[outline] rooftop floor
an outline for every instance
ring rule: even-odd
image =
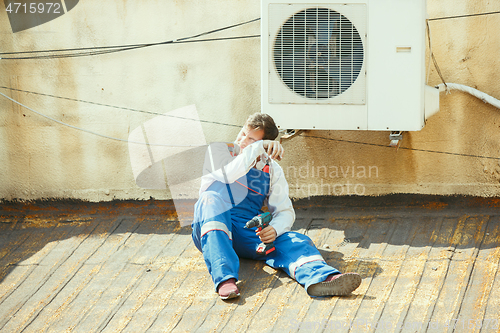
[[[348,197],[343,198],[323,197],[295,201],[297,216],[293,229],[310,236],[328,263],[342,271],[358,272],[363,278],[361,286],[349,297],[310,298],[300,285],[283,273],[256,261],[241,260],[239,287],[242,295],[234,300],[222,301],[215,292],[201,255],[191,242],[190,227],[180,227],[171,202],[158,201],[98,203],[65,202],[9,203],[0,204],[0,332],[210,332],[294,332],[298,331],[365,332],[498,332],[500,312],[500,199],[396,195],[376,198]]]

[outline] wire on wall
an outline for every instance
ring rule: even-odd
[[[415,148],[407,147],[399,147],[398,149],[421,152],[440,154],[456,156],[465,157],[469,157],[483,159],[489,159],[496,160],[500,161],[500,157],[495,157],[478,155],[458,153],[448,152],[433,150]],[[388,148],[394,149],[393,147],[386,145],[371,143],[362,142],[350,140],[338,139],[323,137],[319,136],[309,135],[300,134],[299,136],[308,138],[323,139],[321,140],[340,142],[354,144],[369,146]]]
[[[441,17],[436,18],[428,19],[428,21],[435,21],[444,20],[461,18],[465,18],[481,16],[489,15],[500,14],[500,11],[491,11],[493,12],[489,12],[472,14],[459,15],[455,16]]]
[[[440,17],[428,19],[426,21],[426,26],[429,45],[429,60],[433,59],[432,60],[437,72],[443,83],[447,89],[447,84],[442,74],[436,59],[432,50],[431,33],[429,23],[431,21],[437,21],[453,19],[464,18],[476,17],[480,16],[500,14],[500,11],[491,11],[493,12],[478,13],[474,14],[456,15],[457,16]],[[429,77],[430,71],[430,65],[427,75],[427,82]]]
[[[431,36],[431,32],[429,24],[429,21],[443,20],[448,19],[464,18],[480,16],[496,14],[500,14],[500,11],[491,12],[474,14],[463,15],[446,17],[430,19],[426,20],[427,33],[429,45],[429,58],[432,59],[434,65],[438,74],[442,81],[442,83],[437,86],[441,91],[445,91],[449,94],[452,89],[461,91],[466,92],[482,100],[486,103],[488,103],[500,109],[500,101],[490,96],[485,93],[473,88],[464,85],[453,83],[447,83],[443,76],[435,57],[432,48]],[[427,82],[428,82],[430,71],[430,67],[429,65],[427,76]]]
[[[38,59],[52,59],[72,57],[90,56],[106,54],[154,46],[178,43],[195,42],[201,42],[227,40],[254,38],[260,37],[260,35],[239,36],[231,37],[198,40],[190,41],[192,39],[203,36],[255,22],[260,20],[260,18],[256,18],[251,20],[202,33],[188,37],[161,42],[111,46],[78,48],[64,49],[41,50],[14,52],[6,52],[0,53],[0,59],[5,60]],[[455,16],[431,18],[426,21],[434,21],[481,16],[488,15],[500,14],[500,11],[493,11],[493,12],[459,15]],[[6,55],[25,55],[30,53],[31,55],[19,57],[2,57]],[[33,55],[42,53],[54,53],[56,54],[42,55]]]
[[[256,35],[229,37],[195,40],[193,39],[204,36],[252,23],[261,19],[257,18],[251,20],[201,33],[192,36],[155,43],[149,43],[126,45],[109,46],[80,48],[62,49],[44,50],[0,53],[0,59],[5,60],[16,60],[39,59],[52,59],[100,55],[125,51],[161,45],[186,43],[189,42],[202,42],[239,39],[245,39],[259,37],[261,35]],[[13,57],[3,57],[6,55],[25,55],[27,56]]]
[[[242,127],[239,125],[199,119],[192,119],[184,117],[171,115],[167,114],[150,111],[136,109],[100,103],[71,98],[42,93],[18,89],[2,86],[0,88],[15,91],[37,95],[49,97],[71,101],[112,108],[134,112],[148,114],[158,116],[163,116],[168,117],[185,120],[190,120],[205,123],[221,125],[240,128]]]
[[[37,111],[11,98],[0,92],[0,95],[17,104],[45,118],[65,126],[81,131],[111,140],[136,144],[152,146],[177,147],[198,147],[203,145],[170,145],[139,142],[116,138],[101,134],[85,129],[74,126],[60,121]],[[471,157],[483,159],[487,159],[500,160],[500,158],[496,157],[456,153],[422,149],[406,147],[399,147],[399,149],[413,151],[432,153],[466,157]],[[346,143],[394,149],[391,147],[386,145],[349,140],[337,139],[301,134],[302,137],[320,139],[330,141],[342,142]],[[242,126],[222,123],[218,122],[219,125],[236,126],[240,127]],[[62,98],[53,95],[39,94],[53,97]],[[132,110],[134,109],[121,108],[127,110]],[[97,104],[99,103],[88,102],[93,104]],[[203,121],[211,123],[210,121]],[[73,101],[79,101],[78,99]],[[99,104],[105,106],[107,105]],[[181,118],[184,119],[188,118]]]
[[[111,140],[136,144],[151,146],[176,147],[200,147],[206,145],[174,145],[160,144],[150,143],[135,141],[128,140],[112,137],[98,133],[85,129],[68,124],[53,118],[37,111],[19,102],[0,92],[0,95],[4,97],[18,105],[35,113],[47,119],[57,123],[61,125],[66,126],[73,129],[81,131]]]
[[[25,57],[0,58],[1,60],[36,59],[49,59],[73,57],[97,55],[111,53],[160,45],[179,43],[202,42],[239,39],[260,37],[260,35],[241,36],[209,39],[202,39],[192,40],[195,38],[247,24],[260,20],[260,18],[209,31],[188,37],[157,43],[98,47],[48,50],[15,52],[0,53],[0,56],[7,55],[28,55]],[[154,146],[163,146],[174,147],[169,145],[159,144],[150,144],[142,142],[133,142],[100,134],[62,122],[36,111],[29,107],[24,105],[0,92],[0,95],[25,108],[41,116],[65,126],[112,140],[131,143]],[[429,21],[434,21],[496,14],[500,14],[500,11],[496,12],[492,12],[464,15],[427,19],[427,26],[430,50],[430,56],[443,83],[446,86],[445,80],[440,70],[437,62],[432,51],[431,36],[430,32]],[[110,105],[87,101],[52,95],[16,89],[8,87],[0,86],[0,88],[74,101],[131,111],[158,115],[176,117],[169,115],[141,110]],[[398,149],[424,152],[476,158],[500,160],[500,158],[486,156],[456,153],[405,147],[400,147]],[[385,145],[354,141],[349,140],[335,139],[309,135],[302,135],[300,136],[340,142],[388,148],[394,149],[392,147]],[[229,124],[225,123],[205,120],[195,120],[202,122],[235,127],[242,127],[239,125]],[[46,53],[56,53],[58,52],[74,52],[61,54],[35,55]],[[187,118],[178,117],[183,119]]]
[[[446,86],[446,82],[443,76],[436,59],[434,55],[432,47],[431,32],[429,24],[429,23],[428,19],[426,22],[427,34],[429,46],[429,60],[427,76],[426,82],[428,82],[430,74],[430,60],[432,60],[435,68],[444,85]]]

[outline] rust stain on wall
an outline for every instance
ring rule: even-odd
[[[449,206],[448,205],[447,203],[439,202],[430,202],[428,203],[423,205],[423,208],[434,210],[440,210],[445,208]]]

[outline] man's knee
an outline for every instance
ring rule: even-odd
[[[203,223],[201,226],[200,233],[200,237],[202,238],[208,234],[208,233],[213,231],[225,233],[229,239],[230,240],[232,241],[232,232],[230,226],[223,222],[219,221],[210,221]]]
[[[214,191],[206,191],[202,193],[201,194],[198,200],[197,205],[206,206],[218,205],[219,206],[225,206],[225,202],[220,194]]]

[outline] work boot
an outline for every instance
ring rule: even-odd
[[[353,291],[358,288],[362,280],[360,275],[356,273],[347,273],[343,274],[337,274],[328,276],[326,280],[322,282],[314,284],[309,287],[307,291],[311,296],[342,296],[349,295]]]
[[[219,284],[218,289],[218,291],[220,298],[224,300],[238,297],[240,294],[238,288],[235,284],[236,280],[235,278],[231,278]]]

